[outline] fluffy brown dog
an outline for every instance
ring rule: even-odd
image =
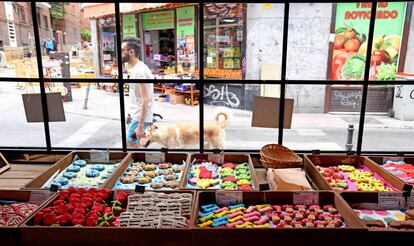
[[[190,148],[199,145],[199,125],[187,123],[183,124],[178,123],[164,126],[156,126],[154,123],[145,130],[145,137],[140,139],[140,146],[147,147],[152,143],[158,143],[164,148],[172,149],[173,148]],[[204,128],[204,140],[205,148],[210,149],[224,149],[225,141],[225,132],[224,128],[228,125],[232,116],[232,112],[227,108],[223,107],[219,107],[214,110],[214,121],[205,123]],[[224,121],[220,121],[220,116],[224,117]]]

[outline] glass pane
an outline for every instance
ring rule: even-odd
[[[62,107],[60,103],[63,103],[64,115],[64,120],[57,122],[50,122],[51,142],[53,147],[63,147],[74,148],[78,147],[87,148],[122,148],[122,143],[120,117],[119,95],[116,83],[47,83],[46,93],[61,93],[61,101],[56,100],[55,104],[48,103],[49,107],[57,108]]]
[[[263,146],[270,143],[277,143],[278,139],[278,119],[280,91],[280,85],[254,84],[206,84],[204,87],[205,98],[204,96],[204,113],[205,127],[204,140],[206,149],[259,149]],[[219,116],[217,122],[217,114]]]
[[[122,55],[124,62],[124,78],[141,79],[198,79],[198,56],[199,52],[198,21],[198,3],[120,3],[122,31]]]
[[[369,86],[367,102],[367,113],[364,126],[363,151],[413,151],[414,147],[413,139],[414,115],[414,85],[398,84],[400,85],[375,85]]]
[[[284,5],[267,3],[261,4],[239,3],[206,3],[204,6],[204,68],[205,78],[212,79],[227,79],[280,80],[281,61],[283,30],[283,25]]]
[[[114,13],[115,5],[112,3],[80,3],[42,2],[44,3],[37,3],[38,32],[39,31],[42,52],[42,61],[45,78],[112,78],[117,76],[117,53],[115,21]]]
[[[294,110],[292,122],[292,129],[284,129],[284,145],[292,149],[299,150],[312,150],[316,149],[323,150],[346,150],[348,132],[348,128],[352,125],[354,129],[352,142],[348,142],[352,145],[352,150],[356,150],[357,140],[357,134],[359,122],[362,97],[362,86],[358,85],[351,86],[347,85],[287,85],[286,90],[286,97],[294,100]]]
[[[1,123],[0,132],[1,136],[0,141],[0,146],[5,147],[46,147],[43,119],[42,115],[39,83],[6,82],[0,82],[0,119]],[[31,118],[27,119],[26,114],[36,117],[38,122],[31,122]]]
[[[34,34],[30,2],[8,2],[0,1],[0,17],[1,15],[0,24],[0,77],[36,78],[38,77],[38,72]]]
[[[199,149],[199,105],[199,89],[195,83],[128,83],[125,89],[127,93],[125,96],[125,109],[126,115],[131,117],[131,122],[127,127],[127,138],[129,148],[140,148],[145,147],[149,148],[188,149]],[[141,139],[141,143],[137,138],[137,129],[142,118],[144,122],[145,137]],[[145,102],[145,97],[149,100],[147,105]],[[155,123],[152,127],[150,123]]]

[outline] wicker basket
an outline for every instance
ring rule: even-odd
[[[260,152],[262,165],[266,168],[296,168],[302,166],[302,158],[289,149],[281,145],[275,144],[270,144],[263,147]]]

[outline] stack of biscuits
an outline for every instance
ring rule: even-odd
[[[408,231],[414,231],[414,209],[410,209],[412,210],[407,210],[405,216],[405,220],[403,221],[391,221],[387,223],[387,225],[381,220],[368,220],[364,221],[365,225],[371,229],[372,230],[382,230],[380,231],[386,230],[397,231],[395,230]]]

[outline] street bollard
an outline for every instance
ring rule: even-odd
[[[354,125],[349,125],[347,129],[348,130],[347,141],[346,146],[345,144],[346,150],[347,151],[351,151],[353,147],[353,139]]]

